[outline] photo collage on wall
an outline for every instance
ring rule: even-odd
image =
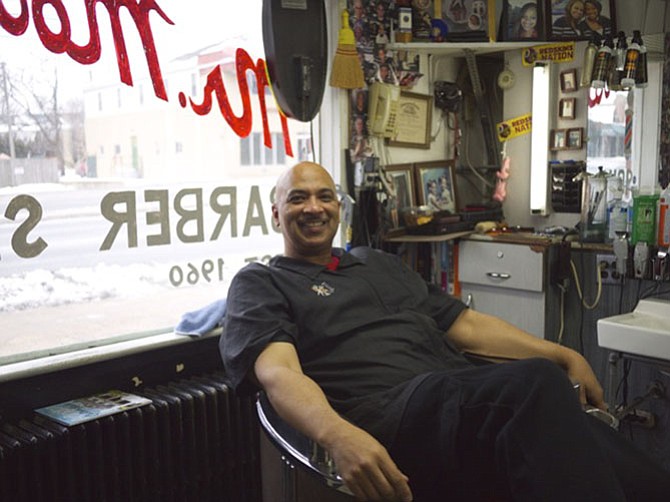
[[[410,0],[403,1],[381,0],[348,0],[348,4],[350,26],[354,33],[358,52],[367,86],[375,82],[381,82],[410,89],[422,76],[419,70],[419,56],[408,57],[407,51],[393,51],[388,48],[392,29],[397,17],[397,9],[405,4],[410,5]],[[372,155],[367,122],[368,100],[368,87],[351,91],[350,155],[352,162],[364,161]]]
[[[670,45],[670,34],[666,34],[664,42],[665,49],[664,54],[663,75],[661,116],[660,153],[659,182],[662,187],[666,187],[670,182],[670,83]]]

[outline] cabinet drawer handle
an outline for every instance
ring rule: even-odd
[[[511,278],[511,274],[507,273],[487,272],[486,275],[491,278],[498,279],[507,279]]]

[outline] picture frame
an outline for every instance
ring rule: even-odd
[[[552,41],[588,40],[596,33],[603,37],[608,35],[615,36],[617,32],[616,21],[615,0],[544,0],[545,12],[546,39]],[[581,3],[582,9],[578,8]]]
[[[576,98],[563,98],[559,100],[559,109],[558,114],[559,118],[573,120],[576,116]]]
[[[583,145],[584,128],[572,128],[567,130],[566,137],[566,149],[581,149]]]
[[[566,149],[567,145],[567,129],[555,129],[551,131],[550,140],[550,150],[556,151],[557,150],[562,150]]]
[[[560,88],[563,93],[571,93],[577,91],[578,87],[577,75],[577,71],[574,67],[573,69],[566,70],[560,73]]]
[[[499,41],[533,41],[544,40],[544,34],[545,26],[543,13],[544,11],[544,0],[503,0],[499,29]]]
[[[426,205],[437,211],[441,211],[451,214],[456,214],[458,210],[458,203],[455,179],[455,160],[443,160],[420,163],[416,163],[414,169],[419,205]]]
[[[393,137],[389,138],[388,143],[391,146],[430,149],[433,100],[433,96],[406,91],[401,91],[398,102],[396,120],[397,127]]]
[[[414,164],[410,163],[405,164],[387,165],[382,168],[382,183],[387,191],[395,200],[393,204],[396,213],[391,215],[394,226],[397,228],[404,226],[400,216],[404,209],[417,205],[416,194],[414,168]]]
[[[352,90],[350,94],[350,110],[352,116],[362,116],[366,121],[367,119],[368,110],[369,104],[369,92],[367,88],[366,88]]]
[[[496,17],[495,3],[488,0],[465,0],[453,1],[441,1],[441,12],[435,12],[435,16],[431,23],[431,32],[437,27],[444,26],[444,42],[489,42],[489,28],[495,29],[495,26],[490,27],[491,21]],[[429,6],[431,2],[423,0],[415,3]],[[437,11],[439,2],[433,2],[436,10]],[[425,9],[418,8],[417,10],[425,12]]]

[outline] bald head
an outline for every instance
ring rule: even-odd
[[[319,176],[329,180],[332,190],[335,191],[336,189],[334,182],[329,172],[321,165],[313,162],[303,161],[284,171],[279,177],[275,186],[275,201],[279,201],[282,194],[285,195],[292,185],[294,181],[306,176]]]

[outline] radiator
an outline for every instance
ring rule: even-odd
[[[261,498],[260,468],[257,421],[252,398],[239,398],[225,385],[222,375],[216,374],[180,380],[148,389],[131,391],[152,399],[152,404],[68,428],[35,414],[32,418],[0,425],[0,502],[60,501],[86,502],[175,501],[259,502]]]

